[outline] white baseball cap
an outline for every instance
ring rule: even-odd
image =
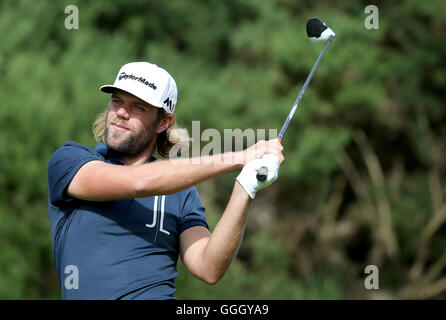
[[[134,62],[123,65],[120,69],[113,85],[104,85],[100,87],[101,92],[112,93],[114,89],[119,89],[127,92],[148,103],[153,106],[165,109],[169,113],[173,114],[177,103],[177,88],[175,80],[173,78],[166,70],[148,62]]]

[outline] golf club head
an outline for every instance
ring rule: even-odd
[[[311,18],[307,23],[306,28],[309,39],[313,42],[323,41],[328,40],[330,36],[335,37],[335,33],[321,20],[317,18]]]

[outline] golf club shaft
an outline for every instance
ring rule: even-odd
[[[331,35],[327,40],[322,51],[317,59],[300,92],[297,98],[280,131],[278,138],[281,143],[283,138],[283,137],[288,127],[290,122],[294,115],[296,111],[304,93],[316,70],[328,46],[333,38]],[[268,173],[268,169],[265,167],[261,167],[258,171],[256,177],[258,181],[265,181],[267,177]]]
[[[290,122],[294,115],[298,107],[303,95],[305,92],[322,58],[328,46],[333,38],[331,35],[327,40],[325,45],[322,51],[317,59],[302,88],[296,100],[295,101],[293,106],[279,133],[279,137],[280,141],[282,140],[285,133],[288,127]]]

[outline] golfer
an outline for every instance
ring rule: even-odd
[[[62,291],[62,299],[174,299],[177,260],[180,255],[184,264],[193,275],[209,284],[215,284],[222,278],[236,255],[246,224],[248,207],[257,192],[277,179],[279,167],[284,160],[280,140],[261,141],[242,151],[219,154],[195,159],[168,159],[170,148],[180,141],[175,125],[174,113],[177,102],[177,83],[166,70],[147,62],[132,62],[121,67],[113,85],[101,86],[101,91],[112,95],[107,110],[97,118],[93,126],[94,134],[99,143],[93,149],[70,140],[54,152],[48,164],[49,202],[49,217],[52,235],[54,261]],[[214,230],[210,233],[203,206],[194,185],[221,174],[240,170],[228,204]],[[259,167],[267,167],[268,176],[265,182],[255,179]],[[159,160],[154,157],[155,151],[160,155]]]

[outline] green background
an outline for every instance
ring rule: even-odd
[[[328,49],[283,140],[285,160],[276,183],[260,192],[251,206],[248,226],[237,258],[221,282],[214,286],[207,285],[192,277],[180,263],[176,297],[180,299],[440,299],[446,297],[446,221],[445,167],[446,1],[374,1],[379,10],[379,29],[369,30],[364,27],[366,1],[330,1],[256,0],[53,1],[49,0],[25,1],[1,0],[0,8],[0,299],[60,299],[60,290],[52,259],[51,238],[47,213],[47,164],[52,153],[68,139],[95,147],[91,126],[97,114],[106,109],[109,97],[98,91],[99,86],[113,81],[121,65],[130,61],[150,61],[167,69],[177,81],[179,94],[176,116],[179,124],[190,130],[193,119],[201,121],[201,129],[280,128],[323,45],[306,40],[305,23],[311,17],[318,16],[336,31],[336,37]],[[236,176],[234,172],[197,185],[206,210],[210,226],[214,227],[225,208]],[[379,290],[366,290],[364,268],[372,264],[379,268]],[[67,5],[76,5],[79,10],[79,29],[67,30],[64,25]]]

